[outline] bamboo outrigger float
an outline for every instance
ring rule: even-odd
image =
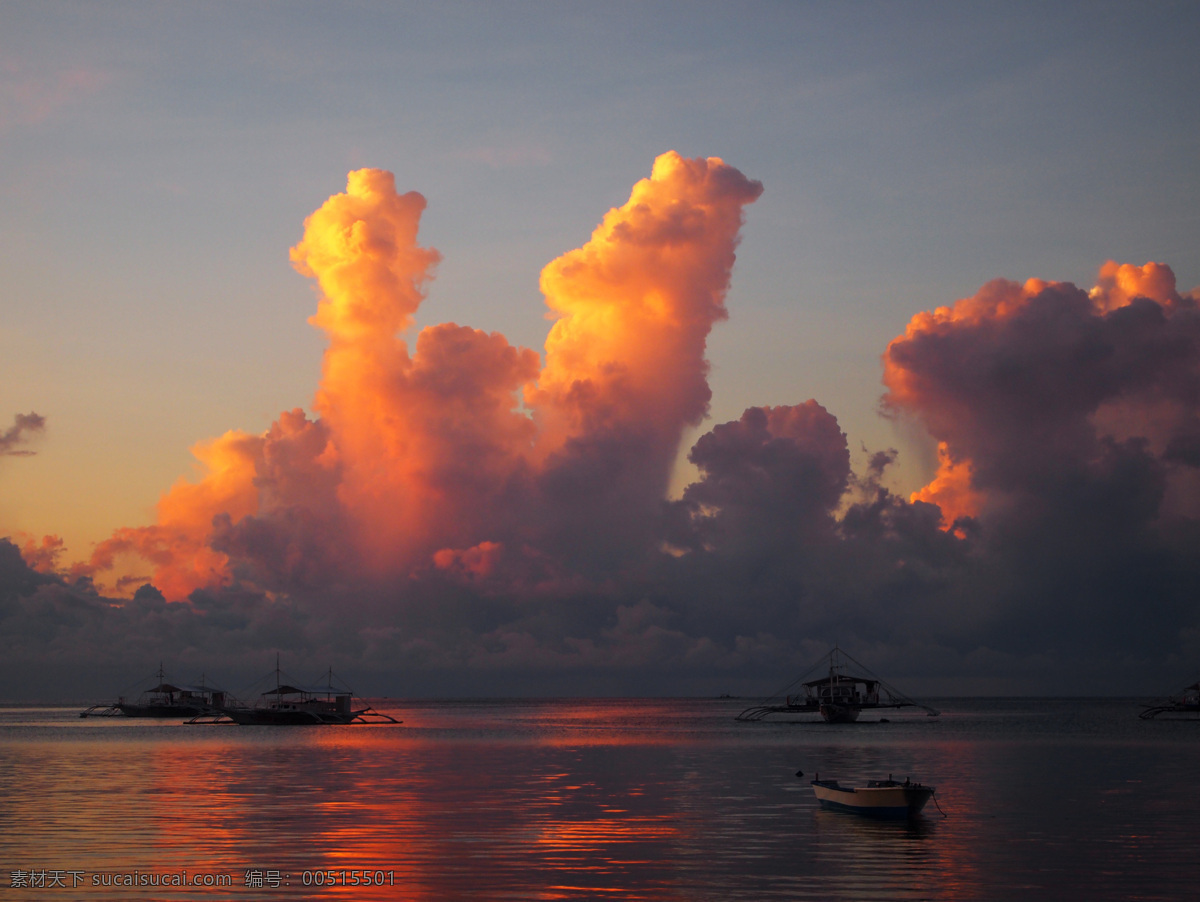
[[[736,719],[740,721],[760,721],[773,718],[817,714],[827,723],[850,723],[856,721],[863,710],[914,707],[925,711],[928,716],[938,716],[940,712],[904,695],[871,673],[868,669],[835,646],[830,652],[787,687],[761,704],[743,710]],[[799,684],[804,692],[794,695],[787,694]],[[803,682],[816,671],[822,671],[822,676]],[[851,665],[858,670],[852,673]]]

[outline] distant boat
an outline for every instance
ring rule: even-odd
[[[894,780],[890,777],[886,780],[871,780],[863,787],[843,787],[835,780],[813,779],[811,783],[816,797],[822,808],[849,812],[869,817],[887,819],[903,819],[917,816],[935,793],[935,788],[906,780],[902,782]]]
[[[242,725],[345,725],[355,723],[383,723],[400,724],[399,720],[376,710],[356,697],[349,687],[335,686],[332,669],[328,670],[326,686],[306,687],[297,685],[292,681],[285,682],[277,660],[274,687],[264,691],[256,704],[228,703],[214,711],[204,712],[193,718],[189,723],[232,723]]]
[[[831,651],[782,692],[763,703],[743,710],[736,719],[742,721],[758,721],[781,715],[819,714],[828,723],[850,723],[856,721],[862,711],[872,709],[914,707],[922,709],[930,716],[938,716],[940,712],[917,702],[899,692],[874,675],[865,667],[835,646]],[[800,683],[803,678],[821,670],[822,676]],[[804,692],[794,695],[786,695],[798,683]]]
[[[1174,695],[1170,697],[1147,706],[1138,716],[1142,719],[1153,719],[1164,714],[1176,716],[1163,719],[1193,719],[1200,715],[1200,681],[1184,688]]]
[[[178,684],[167,681],[161,662],[155,685],[145,690],[133,701],[127,700],[125,696],[120,696],[116,702],[93,705],[81,712],[80,717],[123,715],[129,717],[143,717],[163,719],[187,719],[217,711],[226,703],[226,694],[223,690],[205,685],[202,676],[200,685],[192,686]]]

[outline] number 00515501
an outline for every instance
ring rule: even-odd
[[[395,881],[394,871],[373,870],[365,869],[361,870],[354,869],[350,870],[318,870],[301,872],[303,886],[395,886]]]

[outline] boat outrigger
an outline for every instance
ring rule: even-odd
[[[1174,695],[1168,698],[1146,706],[1138,716],[1142,719],[1153,719],[1163,715],[1169,715],[1163,719],[1195,719],[1200,716],[1200,681],[1184,688]]]
[[[783,715],[788,716],[818,714],[827,723],[850,723],[856,721],[863,710],[915,707],[925,711],[928,716],[938,716],[940,712],[905,696],[871,673],[868,669],[835,646],[830,652],[786,688],[761,704],[743,710],[736,719],[740,721],[759,721]],[[794,695],[788,694],[799,683],[804,692]],[[824,675],[801,683],[819,669]],[[858,670],[852,673],[851,665]]]
[[[821,780],[818,775],[811,782],[816,797],[822,808],[844,811],[869,817],[888,819],[905,819],[917,816],[935,793],[935,788],[906,780],[902,782],[892,779],[891,775],[885,780],[871,780],[863,787],[843,787],[835,780]]]
[[[132,702],[123,695],[119,696],[116,702],[92,705],[80,713],[80,717],[99,716],[116,716],[185,719],[217,712],[226,702],[226,694],[223,690],[205,685],[203,675],[198,686],[190,686],[168,682],[161,663],[156,675],[157,683],[144,691]]]
[[[327,672],[325,686],[306,687],[295,684],[281,671],[277,659],[274,687],[263,692],[258,703],[252,705],[235,702],[223,705],[219,710],[201,713],[187,722],[194,724],[232,723],[242,725],[345,725],[359,723],[396,724],[402,723],[390,715],[377,711],[364,701],[355,697],[352,689],[336,684],[332,669]]]

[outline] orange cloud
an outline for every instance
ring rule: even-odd
[[[1120,264],[1110,260],[1101,267],[1096,285],[1089,294],[1098,309],[1105,312],[1129,305],[1136,298],[1147,298],[1168,306],[1178,305],[1182,299],[1176,289],[1175,275],[1169,266],[1159,263],[1149,262],[1140,267],[1130,264]]]
[[[215,519],[220,516],[239,518],[255,513],[259,497],[254,482],[257,461],[261,454],[263,438],[232,431],[216,439],[193,446],[192,452],[203,467],[203,477],[197,484],[180,479],[157,503],[157,525],[143,528],[122,528],[96,547],[88,568],[89,572],[114,570],[122,556],[134,556],[154,565],[153,582],[168,598],[181,599],[197,588],[222,586],[230,582],[227,556],[211,548],[208,541]]]
[[[910,502],[922,501],[940,507],[942,528],[949,530],[959,518],[979,516],[982,506],[982,494],[972,487],[972,469],[969,461],[956,462],[950,455],[948,444],[940,441],[937,451],[939,467],[934,478],[928,485],[910,494]]]
[[[629,203],[608,213],[588,244],[545,267],[541,284],[556,321],[547,340],[545,368],[534,351],[511,346],[503,336],[449,323],[422,329],[411,352],[401,333],[412,323],[440,255],[416,242],[424,200],[418,193],[396,194],[393,175],[376,169],[351,172],[345,192],[333,196],[306,220],[302,239],[290,252],[296,270],[317,282],[318,308],[310,322],[329,336],[312,422],[300,410],[284,414],[263,437],[232,433],[194,450],[206,470],[199,483],[180,482],[161,499],[154,527],[118,530],[92,557],[93,570],[109,570],[123,553],[152,562],[154,583],[169,599],[243,578],[274,589],[362,572],[398,578],[430,569],[489,575],[509,547],[545,572],[559,570],[546,562],[584,530],[598,547],[635,535],[663,498],[682,430],[703,418],[709,398],[705,344],[711,325],[722,317],[744,205],[755,200],[762,188],[716,158],[688,160],[670,152],[657,159],[650,178],[635,184]]]
[[[334,195],[306,220],[303,240],[290,250],[291,260],[298,273],[316,279],[320,294],[317,313],[309,321],[328,333],[332,341],[351,341],[372,336],[386,338],[407,326],[424,296],[424,287],[441,255],[435,251],[417,246],[416,239],[420,216],[426,201],[417,191],[398,196],[392,174],[381,170],[365,169],[349,173],[346,193]]]
[[[44,535],[40,541],[36,538],[23,533],[17,533],[15,537],[21,540],[20,552],[23,559],[31,569],[44,574],[57,573],[59,559],[65,548],[63,539],[55,535]]]
[[[546,501],[537,515],[548,525],[539,545],[582,571],[610,572],[650,548],[683,429],[701,421],[710,400],[705,353],[707,336],[714,323],[726,316],[724,305],[744,208],[761,194],[762,186],[716,158],[688,160],[670,152],[657,158],[650,177],[637,183],[627,204],[609,211],[586,245],[559,258],[543,269],[541,285],[555,322],[546,343],[546,363],[536,385],[525,390],[538,427],[536,458],[539,473],[537,488]]]
[[[538,412],[541,452],[555,451],[572,437],[625,423],[659,432],[656,439],[674,447],[682,426],[697,424],[706,412],[710,394],[707,384],[706,338],[714,323],[727,315],[724,307],[744,205],[755,201],[763,187],[717,159],[685,159],[672,151],[657,158],[650,177],[637,182],[626,205],[609,211],[586,245],[564,255],[543,269],[540,284],[555,321],[546,343],[546,365],[527,400]]]
[[[517,467],[534,426],[517,410],[516,390],[537,374],[538,360],[535,352],[510,347],[504,337],[446,323],[420,332],[413,356],[396,333],[410,324],[440,254],[416,245],[419,218],[426,201],[416,192],[397,196],[391,173],[363,169],[350,174],[346,193],[332,197],[306,221],[303,240],[291,250],[297,271],[316,279],[321,293],[317,314],[310,321],[331,336],[315,405],[330,436],[342,469],[337,494],[367,565],[377,572],[402,572],[437,549],[472,539],[473,512],[489,507],[488,495]]]

